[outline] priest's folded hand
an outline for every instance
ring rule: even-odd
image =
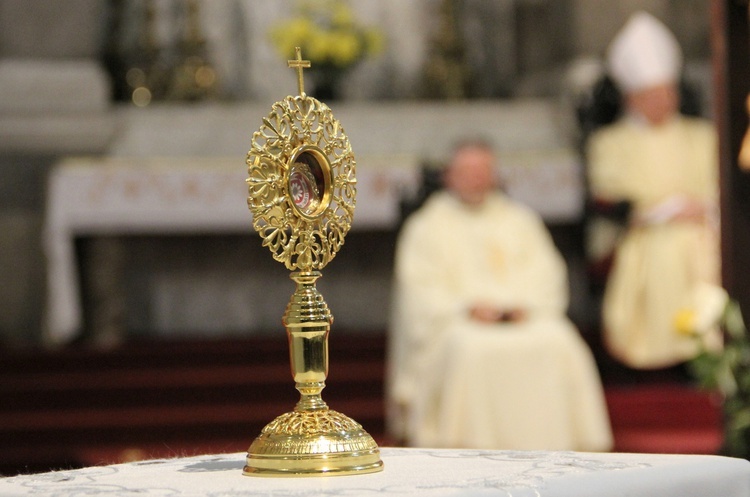
[[[526,311],[520,308],[499,308],[491,305],[481,304],[471,306],[469,313],[471,318],[478,321],[487,323],[506,322],[519,322],[525,320],[527,316]]]

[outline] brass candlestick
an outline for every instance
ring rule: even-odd
[[[253,215],[253,225],[274,257],[292,271],[290,277],[297,285],[282,320],[288,335],[292,375],[301,396],[293,411],[281,415],[266,426],[249,447],[244,474],[255,476],[305,476],[336,475],[377,472],[383,468],[377,444],[359,424],[343,414],[329,409],[321,397],[328,371],[328,336],[333,316],[315,285],[321,270],[340,249],[351,226],[356,196],[355,162],[349,141],[342,127],[325,104],[305,94],[302,69],[310,66],[297,47],[297,59],[289,61],[289,67],[297,69],[299,94],[275,103],[260,129],[252,136],[252,147],[248,154],[248,205]]]

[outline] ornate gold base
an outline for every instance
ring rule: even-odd
[[[374,440],[360,425],[350,418],[338,412],[326,408],[312,411],[295,411],[283,414],[267,425],[249,448],[243,473],[248,476],[295,477],[360,474],[377,472],[383,469],[378,447]]]

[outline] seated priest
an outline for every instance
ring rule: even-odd
[[[568,291],[566,267],[539,215],[496,191],[493,149],[484,141],[466,141],[456,146],[444,177],[445,190],[432,194],[422,207],[405,221],[397,246],[388,379],[389,429],[393,436],[409,445],[424,447],[604,451],[611,449],[612,436],[601,384],[593,357],[574,325],[566,317]]]

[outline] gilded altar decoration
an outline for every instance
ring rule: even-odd
[[[145,0],[141,2],[112,2],[112,10],[109,21],[105,62],[112,75],[115,99],[130,101],[138,107],[145,107],[156,101],[168,100],[175,101],[195,101],[213,98],[218,94],[219,86],[218,74],[209,57],[208,44],[201,25],[200,1],[196,0],[181,0],[166,14],[158,9],[156,0]],[[163,41],[158,35],[159,25],[164,23],[174,24],[174,35]]]
[[[750,126],[746,131],[743,138],[738,158],[738,163],[741,169],[745,171],[750,172]],[[746,99],[746,111],[750,117],[750,95],[748,95]]]
[[[381,471],[383,466],[377,444],[361,425],[343,414],[328,408],[321,395],[328,372],[328,337],[333,317],[316,285],[322,269],[338,253],[351,226],[356,197],[355,159],[344,129],[324,103],[305,94],[302,69],[310,67],[310,61],[302,60],[301,49],[296,48],[296,59],[289,61],[289,66],[297,70],[299,94],[275,103],[252,138],[252,147],[247,156],[248,174],[248,206],[253,215],[253,226],[276,260],[285,264],[296,287],[282,319],[288,335],[292,375],[301,397],[293,411],[281,415],[267,425],[249,447],[244,474],[252,476],[304,476],[343,475]]]
[[[301,47],[312,64],[311,71],[314,85],[313,94],[320,99],[338,98],[340,81],[352,68],[365,59],[381,52],[383,44],[383,34],[377,29],[365,26],[359,23],[345,0],[298,0],[296,16],[271,27],[270,38],[280,54],[285,57],[294,53],[295,47]]]
[[[166,96],[166,100],[193,101],[207,99],[216,95],[218,83],[217,73],[209,60],[207,42],[201,28],[200,19],[200,7],[197,0],[184,0],[184,18],[181,39],[177,48],[177,62],[172,70],[171,79]]]

